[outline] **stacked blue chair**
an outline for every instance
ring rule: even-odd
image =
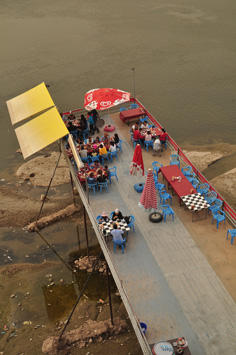
[[[211,205],[217,198],[217,193],[214,191],[210,191],[208,192],[204,195],[205,201],[206,199],[207,203]]]
[[[174,221],[174,212],[170,206],[168,205],[162,205],[161,208],[162,206],[162,210],[164,218],[164,222],[166,222],[166,216],[168,215],[172,215],[172,221]]]
[[[148,149],[150,145],[153,149],[153,140],[150,141],[144,141],[144,147],[145,149],[145,146],[148,153]]]
[[[107,192],[109,192],[108,187],[108,183],[107,182],[99,183],[98,181],[98,186],[100,189],[100,193],[102,193],[102,189],[105,188],[107,189]]]
[[[189,181],[191,184],[193,180],[196,179],[196,175],[193,171],[191,174],[187,175],[186,176],[186,177]]]
[[[209,212],[209,211],[213,211],[215,208],[216,210],[221,208],[222,206],[222,201],[219,199],[215,199],[209,208],[208,209],[208,214]]]
[[[122,254],[124,254],[124,250],[126,247],[126,238],[123,238],[123,241],[118,241],[120,242],[116,241],[116,243],[113,238],[112,242],[113,240],[114,252],[115,254],[116,252],[116,248],[117,246],[121,246],[122,250]]]
[[[131,104],[130,107],[130,109],[134,109],[140,107],[136,104]]]
[[[109,168],[110,173],[109,177],[110,185],[112,183],[111,178],[111,177],[115,176],[117,181],[118,181],[118,178],[116,172],[117,168],[115,167],[111,167],[113,168]]]
[[[132,215],[130,215],[130,223],[129,221],[128,226],[130,229],[133,228],[133,232],[135,232],[134,224],[135,220],[135,217]]]
[[[108,153],[106,154],[104,154],[99,157],[102,159],[102,164],[103,166],[106,158],[107,162],[109,162],[109,157]]]
[[[159,190],[160,202],[161,204],[162,202],[164,206],[166,204],[166,200],[168,200],[169,199],[172,206],[172,198],[170,194],[165,191],[167,190]]]
[[[178,165],[179,169],[180,167],[180,158],[178,154],[172,154],[170,157],[170,165]]]
[[[110,152],[110,157],[111,163],[113,161],[113,157],[116,157],[118,162],[118,158],[117,151],[113,151],[115,152]]]
[[[225,214],[222,210],[218,209],[213,209],[212,212],[213,217],[212,222],[213,224],[214,219],[216,220],[217,224],[217,230],[218,228],[219,222],[224,221],[224,225],[225,223]]]
[[[209,190],[210,188],[209,184],[205,183],[202,184],[197,187],[197,192],[201,194],[202,195],[206,194]]]
[[[228,234],[232,235],[231,236],[231,245],[233,245],[233,240],[235,236],[236,238],[236,229],[231,229],[233,230],[228,229],[227,234],[227,238],[225,239],[228,239]]]
[[[163,167],[163,164],[162,164],[157,161],[156,161],[152,163],[153,171],[156,175],[158,178],[158,174],[161,167]]]

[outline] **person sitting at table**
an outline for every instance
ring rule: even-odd
[[[109,222],[110,220],[110,218],[109,218],[107,213],[106,212],[102,212],[101,214],[101,218],[99,219],[99,223],[105,222]]]
[[[145,137],[141,132],[142,130],[140,127],[139,130],[135,130],[133,136],[133,140],[138,143],[140,140],[143,144],[144,143]]]
[[[141,129],[146,131],[149,130],[149,125],[147,121],[144,121],[141,126]]]
[[[79,153],[82,159],[83,158],[87,158],[88,154],[87,154],[88,152],[87,153],[87,149],[84,148],[84,145],[82,145],[80,149]]]
[[[122,214],[119,210],[120,209],[116,209],[113,214],[112,216],[112,220],[114,221],[118,220],[122,220],[124,218]]]
[[[97,179],[98,183],[102,183],[107,182],[107,178],[106,177],[102,172],[100,169],[101,173],[98,173],[97,175]]]
[[[150,131],[147,131],[147,133],[145,137],[145,141],[151,141],[152,140],[152,136]]]
[[[116,147],[115,143],[112,141],[110,143],[109,151],[111,152],[115,152],[117,150]]]
[[[90,165],[90,168],[96,171],[101,168],[100,164],[96,161]]]
[[[134,134],[134,131],[139,129],[139,121],[137,121],[137,123],[136,121],[134,125],[133,125],[131,129]]]
[[[160,140],[161,144],[162,145],[166,143],[167,135],[167,134],[164,128],[162,128],[162,132],[160,136]]]
[[[107,165],[104,166],[104,171],[106,174],[109,179],[110,174],[110,171]]]
[[[122,237],[122,236],[124,233],[125,232],[120,229],[118,229],[118,227],[116,223],[114,223],[113,226],[113,231],[112,229],[111,233],[113,237],[113,241],[116,242],[122,242],[125,240]]]
[[[76,148],[81,147],[79,146],[84,145],[84,143],[83,139],[78,137],[76,141]]]
[[[93,139],[90,135],[87,140],[86,138],[84,142],[86,143],[84,144],[91,145],[92,144],[94,140]]]
[[[76,119],[74,114],[73,114],[71,110],[70,113],[68,116],[68,120],[71,121],[72,121]]]
[[[100,144],[99,149],[99,154],[100,156],[106,154],[107,154],[107,150],[105,146],[102,144]]]
[[[118,144],[120,140],[118,135],[116,132],[114,135],[114,139],[113,137],[115,144]]]
[[[106,132],[105,132],[103,137],[102,140],[105,144],[106,143],[110,141],[110,137],[108,133]]]
[[[93,172],[89,172],[87,180],[88,184],[96,184],[96,180],[95,180]]]
[[[94,139],[94,143],[100,143],[101,141],[99,136],[98,136]]]

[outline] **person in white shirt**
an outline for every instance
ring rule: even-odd
[[[152,140],[152,136],[150,131],[147,131],[147,133],[145,137],[145,141],[151,141]]]
[[[84,146],[81,146],[81,148],[79,152],[79,153],[81,157],[82,158],[87,158],[87,149],[84,149]]]
[[[111,152],[115,152],[117,150],[116,147],[115,143],[113,142],[110,143],[109,151]]]
[[[161,156],[161,143],[159,137],[156,137],[154,141],[153,148],[154,151],[153,156],[157,155],[155,154],[159,152],[159,156]]]
[[[149,126],[147,121],[146,121],[141,125],[141,129],[143,130],[147,130],[145,131],[149,130]]]
[[[122,236],[124,233],[121,229],[117,229],[117,224],[115,223],[114,222],[113,227],[114,228],[111,232],[111,233],[113,237],[114,242],[123,242],[124,240]]]

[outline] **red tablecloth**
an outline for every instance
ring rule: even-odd
[[[178,196],[180,201],[181,196],[185,196],[197,192],[196,190],[189,181],[184,175],[181,171],[177,165],[169,165],[171,166],[167,166],[160,168],[161,173],[162,171],[163,176],[167,181],[169,187],[169,184]],[[172,181],[172,177],[182,177],[180,183],[178,179]]]
[[[120,112],[120,119],[124,122],[125,122],[138,117],[141,116],[145,115],[145,113],[146,113],[144,109],[140,108],[136,108],[136,109],[125,110]]]

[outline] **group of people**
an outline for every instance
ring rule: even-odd
[[[117,242],[122,242],[124,241],[123,236],[124,232],[120,229],[116,222],[117,222],[124,219],[128,225],[130,221],[130,216],[126,216],[124,217],[122,213],[119,209],[116,209],[111,216],[111,219],[109,218],[107,213],[106,212],[102,212],[101,217],[99,220],[99,224],[101,224],[105,222],[109,222],[110,220],[114,222],[112,228],[113,226],[113,230],[111,232],[114,241]]]
[[[108,178],[109,180],[110,172],[108,167],[106,164],[103,169],[99,164],[99,163],[96,162],[91,166],[93,170],[88,173],[88,177],[87,180],[88,184],[93,185],[97,183],[95,182],[102,183],[107,182]]]
[[[67,116],[61,116],[64,121],[70,133],[76,130],[79,138],[83,138],[83,133],[89,129],[89,133],[93,135],[96,130],[98,134],[99,133],[99,129],[97,127],[97,121],[100,117],[96,109],[93,110],[88,112],[87,117],[87,119],[82,113],[80,119],[76,119],[76,118],[73,112],[69,112],[71,113],[66,117]]]
[[[167,134],[164,128],[162,128],[162,132],[160,135],[153,137],[151,130],[147,121],[143,122],[141,126],[139,126],[139,121],[137,121],[132,127],[131,131],[133,136],[133,140],[138,143],[140,142],[144,144],[145,141],[149,141],[153,140],[153,149],[155,153],[154,152],[154,156],[156,152],[159,152],[159,155],[161,155],[162,147],[166,142],[167,136]]]

